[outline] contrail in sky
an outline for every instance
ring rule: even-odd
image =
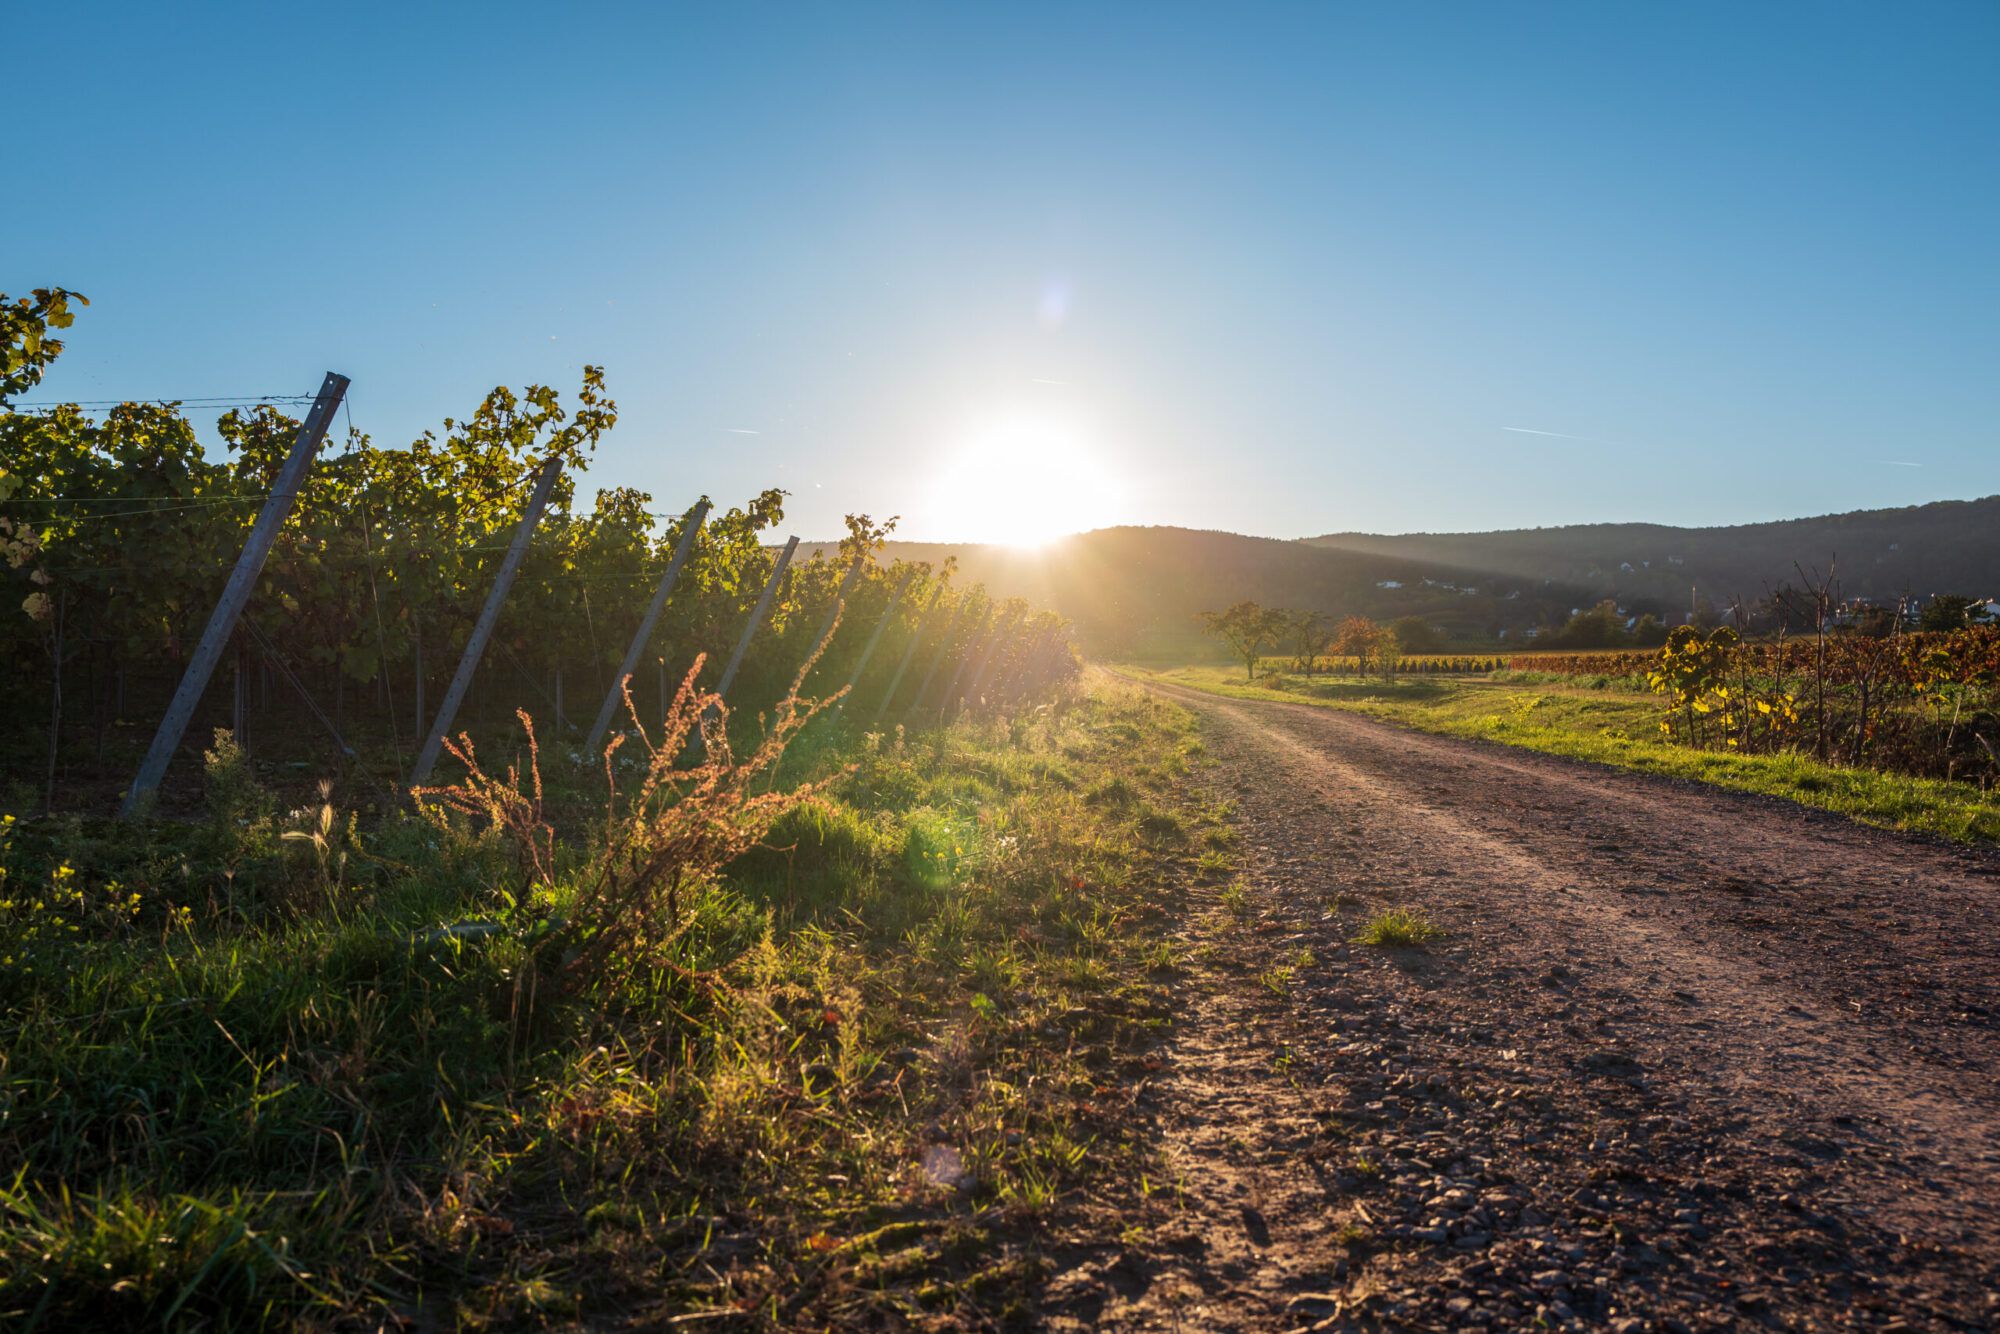
[[[729,433],[749,435],[756,435],[760,433],[759,431],[747,428],[726,428]]]
[[[1879,460],[1878,462],[1885,466],[1893,466],[1909,468],[1920,468],[1925,465],[1919,462],[1888,460]]]
[[[1524,428],[1508,426],[1502,426],[1503,431],[1549,437],[1577,440],[1582,440],[1585,438],[1563,433],[1531,428]]]

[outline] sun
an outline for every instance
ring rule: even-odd
[[[1036,547],[1066,535],[1123,521],[1126,489],[1081,428],[1064,419],[1020,416],[997,420],[967,432],[956,448],[947,452],[932,504],[939,539]]]

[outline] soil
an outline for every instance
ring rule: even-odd
[[[1241,701],[1155,686],[1202,716],[1213,794],[1236,803],[1243,898],[1207,891],[1213,910],[1190,926],[1174,1037],[1136,1105],[1173,1178],[1132,1182],[1079,1206],[1103,1243],[1069,1251],[1043,1296],[1052,1327],[1167,1330],[1871,1328],[1992,1329],[2000,1315],[2000,856],[1877,831],[1792,804],[1470,741],[1428,736],[1315,706]],[[1366,921],[1391,907],[1414,909],[1446,933],[1426,946],[1390,950],[1351,943]]]

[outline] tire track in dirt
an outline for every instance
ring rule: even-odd
[[[1216,793],[1236,800],[1258,920],[1217,940],[1207,974],[1198,968],[1168,1073],[1151,1097],[1156,1132],[1191,1184],[1157,1232],[1182,1238],[1129,1270],[1099,1322],[1133,1328],[1610,1327],[1991,1328],[2000,1284],[2000,948],[1988,927],[2000,899],[2000,859],[1865,829],[1800,807],[1551,757],[1407,731],[1317,707],[1231,700],[1154,686],[1203,716]],[[1360,922],[1388,905],[1419,907],[1451,933],[1424,952],[1347,949]],[[1250,978],[1307,948],[1284,1005]]]
[[[1628,1021],[1627,1040],[1670,1051],[1681,1078],[1699,1079],[1724,1098],[1748,1100],[1783,1084],[1788,1102],[1807,1097],[1822,1107],[1859,1107],[1899,1132],[1906,1147],[1946,1156],[1991,1203],[2000,1171],[2000,1106],[1991,1087],[1936,1088],[1937,1071],[1880,1058],[1881,1047],[1898,1041],[1893,1029],[1859,1020],[1837,1023],[1806,1007],[1749,952],[1646,910],[1646,901],[1617,897],[1631,890],[1613,871],[1596,870],[1580,885],[1560,859],[1485,832],[1354,763],[1329,758],[1329,749],[1277,728],[1266,735],[1301,765],[1322,770],[1303,779],[1324,805],[1395,811],[1397,829],[1373,829],[1377,848],[1397,842],[1407,856],[1421,840],[1449,839],[1457,875],[1479,888],[1489,908],[1504,893],[1514,914],[1535,917],[1539,931],[1585,947],[1589,957],[1644,960],[1645,986],[1634,989],[1656,1006],[1659,1018]],[[1885,1201],[1887,1214],[1913,1226],[1938,1209],[1984,1212],[1969,1193],[1917,1203],[1901,1196]],[[1966,885],[1966,907],[1993,904],[1983,885]],[[1676,1008],[1699,1006],[1707,1022],[1694,1027],[1675,1015]]]

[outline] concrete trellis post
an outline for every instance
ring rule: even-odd
[[[865,645],[842,689],[842,694],[834,710],[835,714],[841,712],[852,697],[852,691],[869,662],[882,636],[899,606],[901,597],[911,578],[913,571],[906,569],[892,591],[877,625]]]
[[[820,650],[844,609],[844,603],[860,573],[867,558],[864,552],[856,555],[838,587],[834,601],[813,640],[810,652],[816,652]]]
[[[746,654],[752,639],[764,620],[779,583],[790,563],[800,540],[795,536],[790,538],[782,551],[722,674],[714,693],[720,697],[725,696]]]
[[[290,511],[350,381],[345,375],[328,372],[293,444],[186,669],[120,810],[123,819],[140,813],[157,790],[258,579],[275,539]]]
[[[705,497],[688,511],[682,535],[624,658],[612,687],[602,704],[584,747],[584,755],[589,756],[597,752],[627,685],[637,669],[646,644],[651,637],[669,596],[692,550],[694,542],[711,505]],[[661,687],[664,696],[664,667],[663,663]]]
[[[425,664],[422,635],[422,624],[420,615],[412,615],[413,644],[414,706],[413,732],[421,732],[426,718],[425,679]]]
[[[1066,649],[1067,641],[1059,629],[1052,629],[1025,676],[1022,685],[1023,694],[1036,692],[1047,682],[1059,657]]]
[[[437,715],[410,776],[408,786],[415,787],[427,782],[462,700],[470,684],[546,503],[562,468],[561,457],[552,455],[542,466],[526,508]]]
[[[1054,632],[1045,626],[1014,658],[997,672],[989,694],[997,700],[1011,701],[1027,693],[1029,677]]]
[[[960,690],[977,658],[988,641],[994,617],[994,608],[989,605],[976,630],[967,642],[966,651],[960,658],[940,701],[940,716],[949,712],[960,695]],[[921,697],[918,702],[921,707]]]
[[[1002,645],[1021,617],[1017,613],[1008,616],[993,628],[978,658],[977,665],[965,685],[964,694],[956,699],[948,699],[945,705],[949,708],[962,709],[966,703],[979,701],[991,668],[995,665]]]
[[[945,583],[941,579],[931,598],[913,626],[910,639],[869,726],[878,725],[893,701],[901,682],[923,639],[923,632],[945,591]]]
[[[1057,629],[1051,626],[1045,633],[1032,658],[1026,663],[1015,685],[1017,696],[1024,697],[1039,689],[1040,682],[1060,637]]]
[[[971,620],[971,607],[963,606],[948,618],[941,637],[938,651],[918,684],[909,709],[913,714],[921,711],[924,702],[928,697],[931,685],[946,662],[950,660],[953,640]]]

